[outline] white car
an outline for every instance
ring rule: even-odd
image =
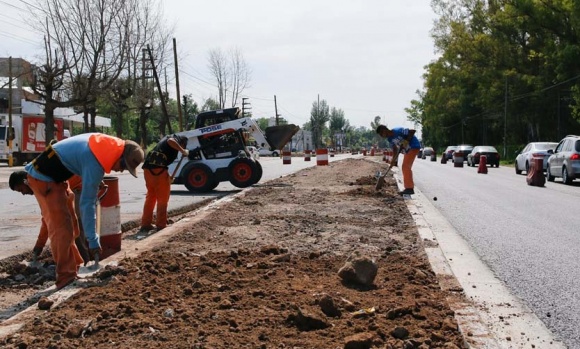
[[[524,170],[528,175],[528,171],[531,165],[533,157],[539,157],[543,158],[543,171],[546,171],[547,161],[550,156],[558,144],[557,142],[532,142],[528,143],[524,149],[517,154],[515,161],[515,170],[516,174],[521,174]]]
[[[271,150],[264,148],[259,148],[258,151],[260,156],[268,156],[279,157],[280,155],[280,153],[278,149]]]
[[[246,148],[250,153],[253,159],[254,158],[255,160],[259,160],[260,154],[257,148],[253,146],[247,146]]]

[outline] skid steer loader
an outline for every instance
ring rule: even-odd
[[[175,173],[173,184],[183,184],[190,192],[201,193],[212,191],[220,182],[228,181],[233,185],[240,188],[244,188],[259,182],[262,176],[262,168],[258,160],[253,158],[247,148],[249,136],[254,138],[258,146],[273,149],[281,150],[300,128],[293,124],[267,127],[264,134],[255,121],[247,117],[242,117],[238,107],[201,113],[198,115],[194,129],[176,133],[188,137],[188,145],[189,155],[187,159],[177,158],[169,167],[169,173]]]

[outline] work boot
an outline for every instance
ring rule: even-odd
[[[153,231],[157,231],[158,229],[158,228],[152,225],[148,225],[150,226],[143,226],[139,229],[139,233],[141,233]]]
[[[400,195],[410,195],[415,194],[413,188],[408,188],[404,189],[405,190],[399,192]]]

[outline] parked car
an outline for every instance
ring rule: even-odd
[[[258,151],[259,155],[262,156],[268,156],[279,157],[280,155],[280,151],[276,149],[272,150],[271,150],[264,148],[259,148]]]
[[[550,155],[551,155],[558,144],[557,142],[529,142],[517,155],[515,161],[515,170],[516,174],[521,174],[524,170],[528,175],[530,166],[534,157],[539,157],[543,158],[543,171],[546,171],[547,161]]]
[[[467,159],[468,154],[472,152],[473,148],[473,146],[471,145],[461,144],[463,145],[458,145],[454,152],[454,154],[457,153],[461,153],[463,158],[464,163]]]
[[[445,150],[445,155],[447,160],[452,160],[454,151],[457,149],[457,146],[448,146]]]
[[[252,146],[246,146],[247,150],[249,151],[251,155],[255,160],[259,160],[260,155],[258,149],[256,147]]]
[[[467,156],[467,165],[473,167],[479,164],[482,155],[486,155],[486,163],[493,167],[495,164],[495,167],[499,167],[500,155],[496,148],[492,146],[475,146],[472,150]]]
[[[429,159],[434,152],[434,149],[431,147],[424,147],[423,150],[422,155],[422,159],[427,159],[425,158],[429,157]]]
[[[568,135],[558,143],[552,155],[548,158],[547,163],[546,176],[548,181],[554,181],[555,177],[561,177],[565,184],[570,184],[575,179],[580,178],[580,136],[574,135]]]

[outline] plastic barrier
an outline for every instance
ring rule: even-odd
[[[530,166],[530,169],[526,177],[527,184],[532,186],[536,186],[543,187],[545,184],[545,177],[543,173],[543,158],[534,157]]]
[[[283,164],[291,164],[291,152],[289,151],[283,151],[282,154],[283,160]]]
[[[463,167],[464,163],[463,153],[457,151],[453,153],[453,159],[454,167]]]
[[[324,148],[322,149],[316,149],[316,154],[317,166],[321,166],[328,165],[328,159],[329,161],[328,153],[328,149]]]
[[[363,156],[366,156],[367,155],[367,151],[368,150],[364,149],[362,151]]]
[[[97,232],[100,237],[100,242],[102,249],[102,253],[99,259],[103,259],[120,251],[122,238],[121,221],[120,209],[119,186],[118,177],[110,176],[105,176],[103,180],[104,183],[108,188],[104,194],[100,202],[100,214],[98,227],[101,227]]]
[[[485,155],[481,155],[480,158],[478,168],[478,173],[486,174],[488,173],[487,166],[487,156]]]
[[[436,154],[434,151],[430,156],[430,161],[434,162],[438,159],[436,159]]]
[[[311,161],[311,150],[305,150],[304,155],[304,160],[307,161]]]
[[[440,163],[442,164],[446,164],[447,163],[447,159],[446,154],[444,151],[441,157]]]
[[[375,151],[374,146],[372,149],[371,147],[370,156],[375,156]]]

